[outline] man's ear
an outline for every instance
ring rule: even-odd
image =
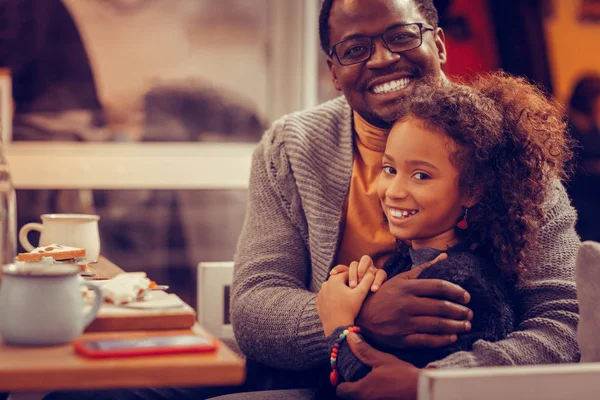
[[[440,61],[440,64],[445,64],[447,60],[447,54],[445,46],[445,36],[444,32],[442,28],[436,28],[435,32],[434,33],[434,38],[436,46],[438,52],[438,56]]]
[[[333,63],[331,58],[327,58],[327,64],[329,68],[331,75],[333,84],[336,90],[341,91],[342,91],[341,85],[339,83],[336,72],[335,72]]]

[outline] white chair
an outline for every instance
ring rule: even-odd
[[[471,399],[502,400],[508,399],[515,400],[535,399],[554,400],[572,399],[581,400],[593,400],[600,399],[600,339],[598,332],[600,325],[600,243],[588,241],[583,243],[579,250],[576,263],[577,286],[580,315],[578,330],[578,342],[582,356],[581,363],[575,364],[527,366],[515,367],[497,367],[466,369],[426,370],[420,375],[418,400],[467,400]]]
[[[580,318],[577,335],[578,342],[581,353],[581,362],[600,362],[600,337],[599,333],[600,325],[600,243],[590,241],[586,241],[580,247],[577,257],[576,268],[577,290],[577,294],[579,305]]]
[[[227,261],[225,262],[201,262],[198,264],[197,285],[197,308],[198,322],[211,333],[220,338],[234,338],[233,331],[229,318],[229,289],[231,285],[233,277],[233,261]]]
[[[578,400],[595,400],[600,399],[600,386],[598,382],[600,378],[600,363],[582,363],[578,364],[546,365],[510,367],[491,367],[485,368],[424,370],[419,379],[418,400],[528,400],[532,399],[559,400],[569,399]]]

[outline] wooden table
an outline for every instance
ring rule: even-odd
[[[148,387],[179,387],[233,385],[241,384],[245,378],[245,361],[221,342],[216,353],[170,355],[101,359],[91,359],[76,355],[71,345],[40,347],[19,347],[7,346],[0,342],[0,392],[12,391],[11,398],[34,398],[25,392],[38,393],[40,399],[45,392],[70,389],[94,389]],[[156,331],[102,332],[87,333],[83,335],[86,339],[126,338],[141,335],[153,335]],[[104,259],[93,267],[99,272],[112,276],[123,271],[108,260]],[[194,333],[211,336],[197,324],[190,330],[160,331],[160,333]]]
[[[100,256],[97,263],[89,264],[89,269],[97,274],[100,278],[104,277],[109,278],[113,277],[120,273],[125,271],[119,267],[106,258],[102,256]]]

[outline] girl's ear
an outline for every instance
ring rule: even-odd
[[[483,194],[483,187],[481,186],[477,186],[476,188],[472,188],[469,192],[465,197],[463,201],[463,207],[467,208],[471,208],[476,205],[482,200]]]

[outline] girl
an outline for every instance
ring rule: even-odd
[[[340,333],[353,324],[370,287],[375,290],[385,279],[410,270],[445,253],[448,257],[420,271],[418,278],[444,279],[459,285],[471,294],[470,306],[474,315],[466,334],[460,335],[453,344],[442,348],[405,350],[394,355],[421,368],[456,351],[470,350],[475,340],[497,341],[514,329],[515,312],[511,305],[511,287],[525,272],[525,258],[543,219],[542,204],[553,181],[565,177],[565,164],[572,154],[565,133],[565,119],[556,103],[548,99],[536,88],[521,78],[496,73],[478,77],[470,86],[449,83],[437,88],[422,87],[417,90],[410,103],[403,106],[388,138],[379,181],[378,193],[386,223],[398,242],[397,251],[378,273],[367,256],[349,267],[337,266],[319,294],[317,307],[332,349],[332,383],[342,380],[355,381],[371,370],[352,354]]]

